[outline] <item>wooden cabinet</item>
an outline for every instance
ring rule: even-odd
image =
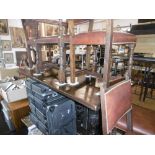
[[[16,129],[17,130],[18,130],[22,127],[23,127],[24,124],[22,123],[21,119],[29,114],[30,110],[28,103],[28,101],[29,100],[25,99],[23,100],[22,100],[10,103],[8,105],[10,111],[11,119]]]

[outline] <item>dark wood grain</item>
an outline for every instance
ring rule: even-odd
[[[95,86],[96,79],[93,79],[90,81],[87,79],[83,82],[78,85],[73,87],[69,85],[61,86],[59,86],[55,83],[58,82],[58,79],[51,77],[44,77],[44,78],[40,80],[34,77],[31,78],[33,78],[44,84],[48,86],[54,90],[71,99],[78,102],[91,109],[97,111],[100,109],[100,96],[95,93],[99,93],[100,89],[100,88]],[[119,82],[120,81],[125,79],[119,76],[117,77],[112,77],[110,81],[111,86],[112,85]]]

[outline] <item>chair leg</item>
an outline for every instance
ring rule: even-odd
[[[138,85],[136,83],[134,93],[136,94],[137,93],[137,89]]]
[[[151,88],[151,99],[153,96],[153,88]]]
[[[139,98],[140,102],[142,97],[143,91],[143,84],[141,84],[141,90]]]
[[[144,102],[148,92],[148,87],[145,87],[143,98],[143,102]]]
[[[132,131],[133,129],[132,115],[132,110],[131,110],[126,114],[127,122],[127,126],[128,130]]]

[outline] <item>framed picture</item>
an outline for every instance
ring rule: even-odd
[[[4,60],[5,64],[13,64],[14,62],[14,60],[13,53],[4,53]]]
[[[7,19],[0,19],[0,35],[8,35],[8,23]]]
[[[5,51],[11,51],[11,41],[9,40],[2,40],[2,50]]]
[[[26,46],[26,40],[24,32],[22,28],[17,28],[13,27],[11,28],[10,29],[11,35],[12,47],[15,48],[25,48]]]
[[[0,39],[0,58],[3,58],[3,54],[2,45],[2,41]]]
[[[59,26],[57,25],[46,24],[40,23],[39,26],[39,36],[41,37],[45,37],[58,36],[59,34]],[[63,27],[63,35],[65,32],[65,27]]]
[[[46,24],[45,26],[46,32],[46,36],[58,36],[59,34],[59,27],[56,25],[52,25]]]
[[[26,51],[16,51],[16,58],[17,66],[28,66],[28,56]]]

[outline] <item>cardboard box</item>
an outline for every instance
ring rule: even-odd
[[[7,91],[7,92],[2,89],[2,96],[5,101],[9,103],[12,102],[18,101],[19,100],[26,99],[27,98],[27,94],[25,86],[24,88],[16,89],[17,90]]]
[[[2,88],[1,89],[1,94],[4,100],[9,103],[12,102],[18,101],[24,99],[28,98],[27,97],[26,87],[24,85],[20,85],[21,81],[22,80],[20,80],[12,82],[12,84],[16,84],[14,85],[13,85],[6,89]],[[16,85],[18,86],[21,87],[17,89],[13,89],[15,86]]]

